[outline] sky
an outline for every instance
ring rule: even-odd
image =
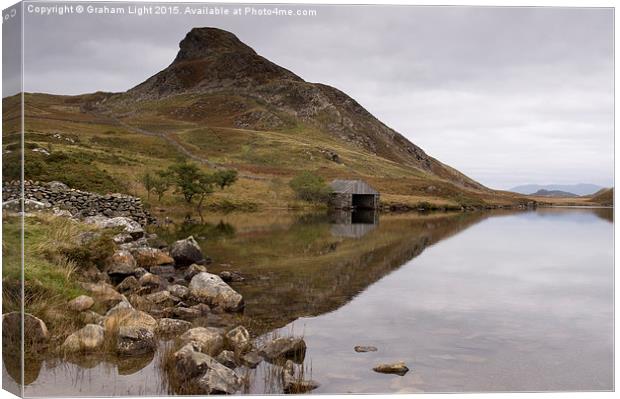
[[[525,8],[382,6],[286,6],[292,9],[315,9],[318,15],[310,17],[172,15],[160,16],[73,14],[43,16],[26,11],[24,47],[25,91],[61,94],[77,94],[98,91],[125,91],[169,65],[177,54],[179,42],[192,27],[211,26],[231,31],[260,54],[311,82],[330,84],[350,95],[384,123],[398,131],[432,156],[488,186],[503,189],[527,183],[548,184],[594,183],[603,186],[613,186],[613,119],[614,115],[613,10],[601,8]],[[10,84],[3,91],[3,97],[19,90]],[[127,3],[119,5],[129,11]]]

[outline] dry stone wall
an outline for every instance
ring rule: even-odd
[[[84,217],[101,215],[109,217],[116,217],[121,216],[130,218],[143,225],[153,222],[149,212],[144,208],[140,198],[121,194],[107,194],[103,195],[69,188],[65,184],[58,182],[43,183],[26,181],[24,185],[24,197],[27,209],[30,204],[37,208],[54,208],[70,212],[73,217]],[[18,207],[20,195],[20,186],[18,181],[2,185],[2,196],[4,206],[14,204]]]

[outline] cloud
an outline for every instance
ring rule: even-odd
[[[365,6],[316,6],[319,16],[305,18],[158,16],[151,17],[74,15],[44,17],[26,14],[25,90],[29,91],[74,94],[97,91],[122,91],[134,86],[170,64],[185,33],[194,26],[215,26],[232,31],[259,53],[309,81],[331,84],[352,96],[383,122],[399,131],[433,156],[491,187],[504,188],[526,183],[565,183],[588,182],[604,185],[613,185],[613,10],[597,8],[524,8]]]

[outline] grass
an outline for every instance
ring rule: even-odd
[[[81,323],[74,314],[66,311],[66,302],[86,292],[77,284],[77,277],[110,254],[110,246],[102,243],[108,240],[107,236],[89,246],[88,256],[84,258],[84,253],[76,242],[78,235],[91,231],[92,227],[66,219],[43,214],[25,218],[24,245],[24,285],[23,298],[25,311],[42,319],[47,325],[52,337],[58,340],[57,344],[61,344],[66,336],[81,327]],[[17,216],[4,215],[3,223],[3,312],[19,311],[21,299],[20,220]]]

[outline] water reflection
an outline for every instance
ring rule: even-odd
[[[246,309],[240,321],[256,335],[269,334],[274,330],[305,335],[308,346],[305,366],[310,365],[323,393],[502,390],[609,389],[612,359],[612,226],[604,221],[613,220],[611,210],[543,210],[536,212],[493,212],[384,215],[379,224],[377,215],[256,214],[252,215],[209,215],[201,224],[173,224],[157,231],[167,242],[191,234],[197,236],[205,253],[215,260],[209,271],[233,270],[242,273],[246,281],[232,284],[246,299]],[[166,379],[158,365],[162,350],[153,357],[123,364],[113,359],[72,362],[44,362],[35,381],[26,388],[26,395],[154,395],[179,393]],[[240,370],[251,382],[248,393],[279,393],[268,381],[273,371],[265,362],[255,370]],[[371,371],[375,363],[405,360],[414,371],[403,377],[379,375]],[[363,234],[339,234],[342,226],[370,226]],[[351,349],[356,345],[378,345],[379,352],[358,354]],[[213,325],[213,319],[196,320],[196,325]]]
[[[379,213],[375,210],[369,210],[366,209],[362,210],[347,211],[343,210],[334,210],[330,211],[329,216],[330,223],[332,224],[331,233],[335,236],[341,237],[358,238],[362,237],[375,229],[379,221]]]

